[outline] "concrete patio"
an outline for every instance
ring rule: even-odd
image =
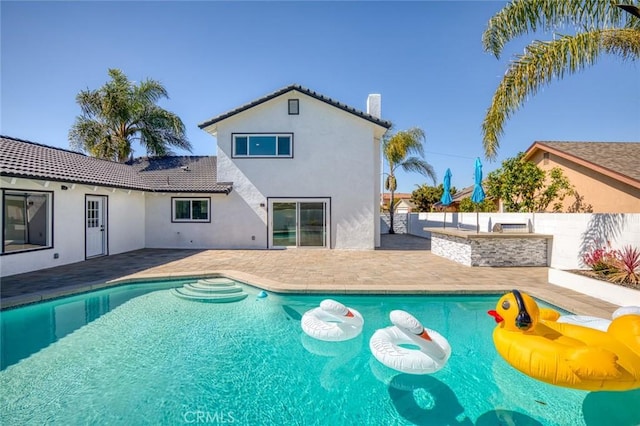
[[[484,267],[468,267],[431,254],[429,240],[413,236],[400,234],[390,235],[384,233],[380,249],[373,251],[329,250],[191,250],[145,249],[3,278],[0,287],[0,305],[2,309],[141,279],[194,276],[222,274],[274,292],[287,293],[374,293],[379,294],[402,293],[422,294],[429,293],[501,293],[516,288],[574,313],[609,318],[616,305],[547,283],[547,267],[498,268]]]

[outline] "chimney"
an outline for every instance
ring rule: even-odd
[[[367,113],[377,118],[381,118],[381,94],[370,94],[367,99]]]

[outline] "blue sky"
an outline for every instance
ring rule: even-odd
[[[383,118],[392,121],[397,129],[420,126],[426,134],[426,160],[433,165],[440,183],[447,167],[452,169],[452,184],[460,189],[473,184],[474,157],[482,157],[485,173],[499,167],[501,161],[527,149],[535,140],[600,141],[640,141],[640,94],[638,64],[604,56],[596,66],[545,87],[508,121],[497,160],[491,163],[483,158],[481,123],[493,93],[513,54],[522,52],[531,35],[509,43],[500,60],[483,51],[480,38],[490,17],[504,6],[504,1],[328,2],[24,2],[1,1],[1,134],[68,149],[67,133],[80,111],[74,99],[79,90],[98,88],[108,80],[107,68],[120,68],[134,82],[150,77],[163,83],[171,97],[159,104],[183,118],[194,155],[216,155],[215,139],[197,127],[199,123],[294,82],[364,111],[368,93],[381,93]],[[428,180],[420,175],[399,173],[399,192],[410,192]],[[146,155],[142,148],[134,146],[136,156]]]

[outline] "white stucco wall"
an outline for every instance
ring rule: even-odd
[[[112,188],[94,187],[69,183],[37,181],[18,178],[12,185],[11,179],[2,178],[2,189],[14,191],[51,191],[53,195],[53,248],[19,253],[11,253],[0,256],[0,275],[6,276],[78,262],[85,260],[85,195],[95,195],[106,196],[108,200],[108,247],[109,255],[144,248],[144,194],[140,192],[116,190]],[[68,186],[68,190],[61,190],[62,185]],[[54,254],[58,254],[58,259],[54,258]]]
[[[582,255],[589,250],[591,243],[595,241],[603,245],[609,243],[614,250],[629,245],[640,249],[640,213],[600,214],[578,213],[478,213],[478,221],[481,233],[489,230],[491,225],[498,223],[528,223],[534,233],[553,235],[552,243],[549,250],[550,266],[557,269],[582,269],[586,266],[581,263]],[[430,233],[423,231],[425,227],[442,228],[444,213],[411,213],[409,221],[409,233],[423,237],[430,238]],[[446,213],[446,224],[448,228],[476,229],[476,213]]]
[[[146,247],[151,248],[225,249],[250,248],[266,248],[266,233],[264,229],[264,221],[250,210],[244,202],[235,192],[228,195],[220,194],[146,194]],[[171,222],[171,209],[172,197],[192,198],[209,198],[211,209],[211,223],[205,223]],[[251,232],[255,228],[262,229],[260,233]]]
[[[375,189],[379,183],[379,144],[374,133],[382,128],[361,118],[303,94],[293,91],[217,123],[217,153],[218,181],[232,181],[234,186],[228,202],[220,204],[219,216],[220,233],[230,247],[265,248],[267,243],[267,198],[303,197],[331,198],[331,247],[341,249],[373,249],[377,240],[379,192]],[[232,133],[280,133],[293,132],[293,158],[231,158]],[[288,99],[300,99],[300,115],[288,115]],[[246,240],[254,234],[257,240]]]

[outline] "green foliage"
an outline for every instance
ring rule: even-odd
[[[442,197],[444,190],[443,184],[441,183],[436,187],[423,184],[413,191],[411,200],[416,206],[416,211],[423,212],[428,212],[432,210],[432,206],[436,203],[439,202]],[[455,187],[450,187],[450,194],[453,196],[457,191]]]
[[[75,99],[81,108],[82,114],[78,116],[69,133],[69,140],[72,148],[89,153],[94,157],[122,162],[126,161],[132,152],[132,142],[137,139],[146,149],[148,155],[169,155],[171,146],[191,151],[191,146],[186,137],[185,126],[178,116],[155,105],[159,100],[168,97],[166,89],[157,81],[148,79],[136,84],[132,82],[118,69],[109,69],[108,74],[112,79],[96,90],[82,90]]]
[[[474,203],[471,199],[471,197],[467,197],[460,200],[458,211],[463,212],[493,212],[498,211],[493,201],[489,198],[485,198],[482,203]]]
[[[541,88],[556,79],[562,79],[565,74],[572,74],[592,65],[604,54],[613,54],[627,60],[637,60],[640,56],[640,20],[615,6],[615,2],[596,0],[513,0],[491,18],[482,37],[485,50],[499,57],[505,44],[517,37],[542,30],[554,30],[567,27],[567,33],[576,32],[571,35],[554,33],[553,41],[534,40],[525,48],[525,52],[512,60],[493,97],[482,124],[485,155],[489,158],[495,158],[506,120],[521,107],[523,103]]]
[[[593,213],[593,206],[584,202],[584,196],[579,195],[578,191],[574,190],[572,194],[575,199],[575,201],[567,208],[567,212],[572,213]]]
[[[574,193],[574,189],[560,168],[555,168],[547,173],[531,162],[523,161],[524,152],[520,152],[517,156],[504,160],[500,168],[488,174],[486,181],[487,193],[492,197],[502,200],[505,212],[532,212],[545,211],[553,201],[553,211],[561,211],[563,201],[566,196]]]
[[[385,181],[385,189],[391,192],[391,202],[388,209],[390,216],[390,228],[389,233],[394,233],[393,228],[395,202],[394,195],[397,188],[397,182],[395,173],[399,168],[407,172],[416,172],[431,178],[435,182],[436,177],[432,166],[424,160],[424,152],[423,143],[425,139],[425,135],[422,129],[416,127],[405,131],[400,131],[395,133],[387,132],[384,137],[382,143],[382,149],[384,158],[387,162],[389,167],[389,172]]]

